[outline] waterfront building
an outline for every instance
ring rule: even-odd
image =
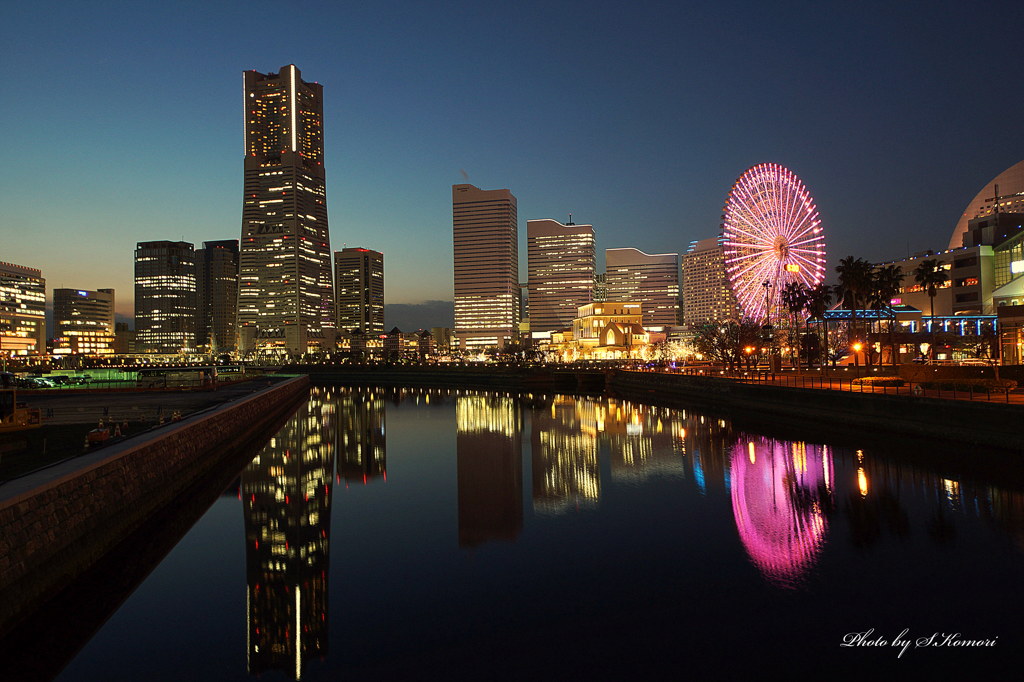
[[[204,248],[196,251],[197,291],[197,305],[196,346],[214,354],[237,349],[237,310],[238,288],[239,245],[237,240],[204,241]]]
[[[0,262],[0,356],[46,354],[45,300],[45,281],[39,269]]]
[[[607,301],[591,303],[580,307],[570,329],[552,333],[549,341],[542,343],[540,349],[564,361],[572,361],[582,359],[616,359],[641,357],[646,346],[657,341],[665,341],[667,335],[663,332],[651,332],[643,326],[642,305],[638,302],[620,302]]]
[[[508,189],[482,190],[471,184],[452,185],[453,220],[455,334],[460,347],[503,346],[518,339],[519,304],[517,208],[516,198]]]
[[[136,347],[138,351],[176,354],[193,351],[195,346],[196,304],[196,274],[194,244],[186,242],[153,241],[138,243],[135,252],[135,319]]]
[[[115,301],[115,293],[113,289],[101,289],[96,291],[60,288],[53,290],[53,318],[54,324],[53,351],[54,355],[111,355],[116,352],[114,307]]]
[[[298,353],[332,344],[335,323],[324,165],[322,85],[302,81],[300,71],[292,64],[275,73],[244,72],[244,191],[239,272],[238,320],[240,352],[275,349]]]
[[[1024,161],[1020,161],[996,176],[979,191],[967,206],[961,215],[952,233],[948,247],[950,250],[965,246],[977,245],[971,244],[969,222],[974,219],[1000,213],[1024,213]]]
[[[384,332],[384,258],[382,253],[363,248],[346,248],[334,253],[335,283],[335,298],[337,306],[337,329],[350,331],[357,330],[365,334],[380,334]]]
[[[687,251],[682,257],[682,288],[683,324],[692,327],[738,319],[740,315],[738,304],[729,284],[724,261],[724,252],[718,236],[692,242]]]
[[[678,324],[681,311],[680,298],[680,263],[678,254],[648,254],[633,248],[606,249],[605,257],[606,269],[606,301],[632,301],[642,304],[644,313],[643,322],[644,326],[672,326]]]
[[[926,315],[931,315],[932,302],[926,289],[915,282],[914,272],[923,260],[936,260],[939,268],[945,271],[949,278],[937,287],[934,299],[934,313],[936,317],[971,314],[992,314],[992,293],[994,289],[994,250],[989,244],[970,247],[962,247],[938,253],[923,252],[906,259],[877,264],[875,267],[896,265],[903,274],[902,285],[890,302],[894,306],[910,306],[922,311]]]
[[[565,224],[549,219],[527,221],[528,288],[530,331],[535,334],[569,328],[579,307],[591,302],[595,276],[595,235],[592,225]]]

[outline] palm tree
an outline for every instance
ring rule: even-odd
[[[851,313],[850,336],[855,336],[857,331],[856,326],[857,311],[862,309],[871,289],[872,272],[873,268],[869,262],[862,258],[856,258],[849,256],[841,260],[836,268],[839,278],[837,294],[844,303],[850,307]]]
[[[891,300],[900,291],[904,275],[900,267],[896,265],[877,267],[872,274],[871,300],[870,304],[872,309],[880,311],[887,308],[891,311]],[[896,366],[897,356],[895,351],[894,336],[895,315],[893,313],[888,320],[889,336],[891,357],[893,366]]]
[[[791,315],[791,330],[796,326],[796,337],[799,342],[799,313],[807,308],[808,304],[808,288],[800,282],[796,281],[791,281],[785,286],[780,295],[781,300]],[[795,349],[797,356],[797,360],[796,364],[798,368],[800,364],[799,357],[799,343],[793,343],[791,331],[790,338],[790,346]]]
[[[828,330],[827,323],[824,316],[826,311],[832,303],[832,287],[824,284],[819,284],[807,290],[807,297],[808,299],[807,308],[811,318],[817,318],[824,322],[825,328],[825,342],[818,345],[823,358],[827,348],[827,338]],[[819,360],[820,364],[824,365],[823,360]]]
[[[934,299],[937,293],[937,288],[948,280],[948,275],[939,264],[937,259],[927,259],[922,261],[914,271],[915,282],[927,291],[930,299],[930,314],[931,312],[929,355],[934,358]]]

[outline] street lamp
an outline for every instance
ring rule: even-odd
[[[854,352],[855,367],[859,367],[859,353],[863,347],[863,343],[857,341],[852,344],[851,348]]]

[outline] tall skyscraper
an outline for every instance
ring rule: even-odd
[[[45,306],[45,280],[38,269],[8,263],[0,262],[0,356],[35,354],[42,354],[46,352]]]
[[[278,348],[297,353],[333,342],[334,312],[324,166],[322,85],[302,81],[299,69],[290,64],[276,73],[263,74],[255,71],[244,72],[245,155],[238,308],[240,351],[245,352],[261,349]]]
[[[606,249],[606,295],[609,302],[636,301],[642,304],[644,326],[670,326],[679,324],[681,311],[680,298],[680,263],[678,254],[648,254],[633,248]]]
[[[214,353],[234,350],[237,346],[237,318],[239,247],[238,240],[204,241],[204,248],[196,251],[197,281],[197,305],[196,346]]]
[[[196,315],[196,274],[194,245],[187,242],[153,241],[138,243],[135,253],[135,309],[136,349],[144,351],[175,354],[194,350]]]
[[[54,340],[53,354],[109,355],[115,353],[115,322],[114,309],[115,295],[113,289],[102,289],[94,291],[61,288],[53,290]]]
[[[553,219],[527,221],[528,288],[531,332],[547,332],[570,328],[579,307],[591,302],[595,277],[595,235],[592,225],[563,224]]]
[[[482,190],[472,185],[463,184],[452,186],[453,217],[455,333],[460,346],[502,346],[518,337],[519,307],[517,212],[516,199],[508,189]]]
[[[682,258],[683,295],[683,323],[689,326],[695,326],[738,319],[740,315],[736,299],[729,286],[724,263],[724,252],[718,236],[693,242]]]
[[[335,278],[335,296],[337,307],[337,329],[349,331],[357,330],[365,334],[384,334],[384,261],[382,253],[363,248],[346,248],[334,254]]]

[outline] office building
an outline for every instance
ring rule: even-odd
[[[543,333],[569,328],[579,307],[591,302],[595,276],[595,235],[592,225],[563,224],[554,220],[527,220],[528,290],[530,329],[531,333]]]
[[[53,319],[54,323],[53,354],[58,355],[110,355],[116,353],[114,309],[115,294],[113,289],[102,289],[95,291],[60,288],[53,290]]]
[[[0,356],[46,354],[45,303],[45,281],[40,270],[4,262],[0,262]]]
[[[724,252],[718,236],[691,243],[687,251],[682,257],[682,290],[683,324],[692,327],[738,319],[740,315],[738,305],[729,284],[724,262]]]
[[[324,166],[322,85],[302,81],[300,71],[292,64],[275,73],[264,74],[253,71],[244,72],[244,189],[239,274],[238,320],[241,352],[276,349],[295,354],[333,344],[334,310]]]
[[[518,338],[519,306],[517,213],[516,199],[508,189],[482,190],[472,185],[463,184],[452,186],[453,215],[455,334],[461,347],[503,346]]]
[[[633,248],[606,249],[606,301],[632,301],[642,304],[644,326],[671,326],[679,324],[681,311],[680,298],[680,262],[678,254],[648,254]]]
[[[365,334],[382,334],[384,330],[384,258],[382,253],[363,248],[346,248],[334,253],[335,283],[335,296],[337,308],[337,328],[348,332],[359,331]]]
[[[196,250],[197,282],[197,302],[196,347],[211,353],[220,353],[234,350],[237,346],[237,314],[239,247],[237,240],[205,241],[203,249]]]
[[[193,351],[195,343],[196,307],[196,273],[194,245],[187,242],[154,241],[138,243],[135,253],[135,317],[136,347],[137,351],[176,354]]]

